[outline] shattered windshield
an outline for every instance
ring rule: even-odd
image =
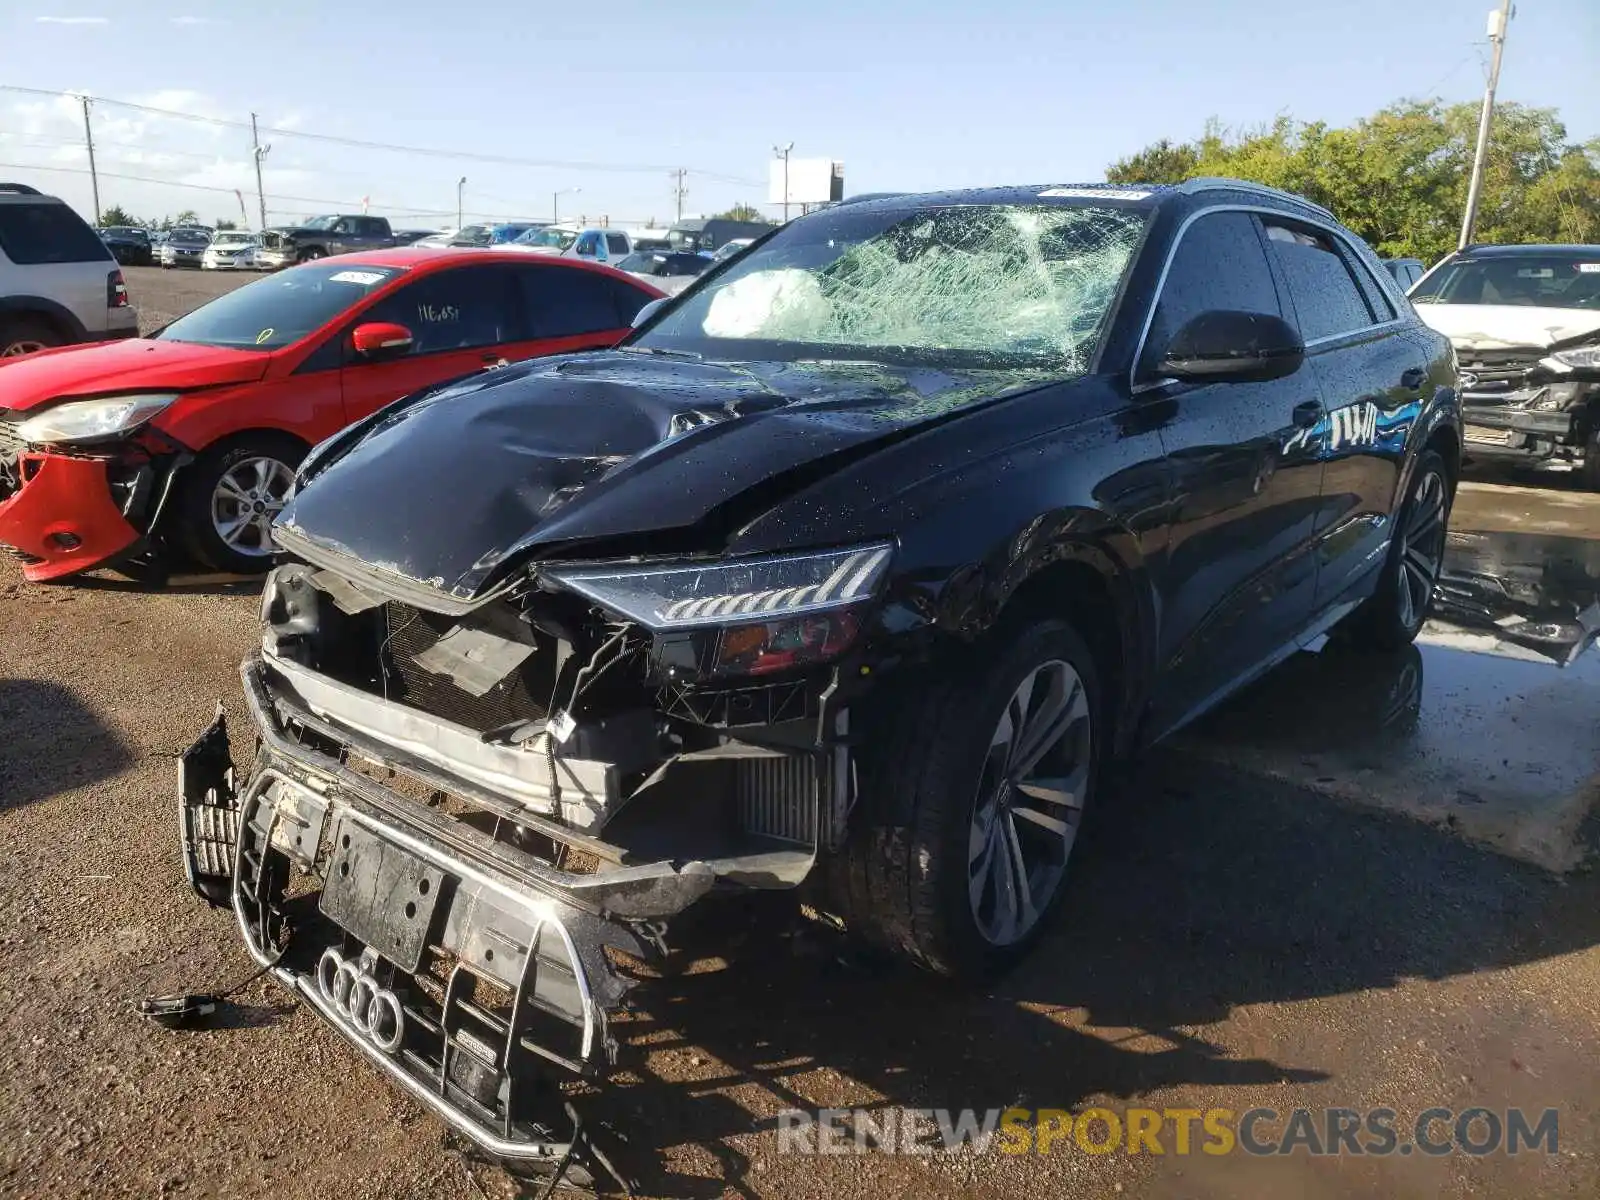
[[[1032,205],[977,205],[895,211],[831,210],[792,224],[694,292],[633,343],[636,347],[688,351],[723,358],[849,358],[900,362],[934,360],[952,365],[1046,365],[1067,375],[1085,372],[1147,217],[1137,209]]]
[[[1574,252],[1458,260],[1443,267],[1416,285],[1408,296],[1414,304],[1503,305],[1600,310],[1600,255],[1591,248],[1577,248]]]

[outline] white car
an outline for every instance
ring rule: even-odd
[[[259,246],[259,238],[254,234],[232,231],[224,231],[216,234],[204,252],[201,262],[202,269],[257,269],[256,252]]]

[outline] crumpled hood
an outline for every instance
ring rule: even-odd
[[[670,552],[687,546],[715,552],[733,531],[792,491],[880,443],[1047,380],[1025,371],[950,372],[864,363],[711,363],[633,352],[604,352],[535,361],[497,370],[402,401],[320,447],[304,467],[303,486],[278,521],[277,532],[286,547],[357,559],[368,568],[468,599],[502,575],[508,564],[560,543],[626,540]]]
[[[1600,311],[1579,309],[1512,305],[1484,305],[1423,303],[1415,306],[1417,314],[1427,325],[1448,337],[1458,349],[1503,349],[1521,347],[1543,347],[1600,330]]]
[[[176,391],[254,381],[262,378],[272,358],[268,352],[222,348],[165,340],[121,339],[102,343],[49,350],[6,361],[0,368],[0,407],[23,412],[59,399],[141,391]]]

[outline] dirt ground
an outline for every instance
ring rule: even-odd
[[[1600,877],[1586,867],[1559,876],[1466,841],[1449,821],[1421,822],[1329,794],[1319,766],[1296,777],[1253,770],[1246,755],[1196,753],[1204,733],[1150,755],[1104,803],[1078,849],[1064,918],[1025,966],[986,992],[964,992],[851,954],[825,935],[804,936],[636,993],[641,1011],[623,1030],[629,1067],[601,1110],[628,1139],[619,1154],[647,1195],[669,1197],[1245,1197],[1600,1196]],[[242,729],[237,665],[255,641],[255,585],[189,578],[154,593],[107,574],[71,586],[35,587],[8,561],[0,564],[0,1046],[0,1196],[505,1198],[517,1190],[500,1170],[463,1156],[441,1125],[375,1075],[353,1049],[272,983],[250,984],[218,1028],[173,1034],[139,1020],[129,1003],[150,993],[215,989],[252,970],[231,918],[198,903],[182,878],[175,821],[175,757],[206,724],[219,697]],[[1083,1154],[798,1155],[778,1153],[777,1113],[791,1108],[1005,1108],[1042,1108],[1393,1108],[1411,1116],[1431,1106],[1560,1110],[1556,1154],[1354,1157]],[[129,288],[151,326],[237,280],[134,269]],[[1563,537],[1600,540],[1600,498],[1528,489],[1532,525],[1563,523]],[[1595,701],[1592,678],[1549,669],[1574,704]],[[1522,503],[1486,489],[1462,510],[1468,520]]]

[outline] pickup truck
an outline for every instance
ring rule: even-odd
[[[393,232],[386,218],[360,215],[333,214],[311,218],[300,226],[270,228],[263,232],[257,258],[258,265],[272,269],[333,255],[359,251],[390,248],[403,243]]]

